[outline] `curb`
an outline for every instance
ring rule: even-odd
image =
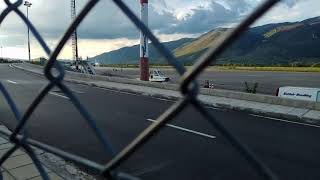
[[[46,168],[47,168],[58,176],[63,179],[69,180],[90,179],[94,180],[97,179],[93,176],[83,171],[72,163],[68,162],[57,156],[50,153],[44,151],[31,145],[36,155],[39,159],[42,165]],[[0,127],[1,131],[4,131],[11,135],[12,131],[4,125],[0,124]],[[2,134],[0,134],[0,136],[8,141],[8,143],[12,143],[8,140],[8,137]],[[21,149],[19,150],[23,151],[25,150]]]
[[[38,154],[38,157],[43,164],[48,168],[59,175],[63,178],[67,180],[91,179],[93,180],[97,179],[94,176],[90,175],[79,168],[74,164],[72,162],[68,162],[61,158],[57,156],[47,152],[42,151],[44,152],[42,154]],[[41,151],[43,150],[36,149],[36,151]]]

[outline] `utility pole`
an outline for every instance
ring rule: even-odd
[[[28,58],[29,62],[31,62],[31,58],[30,45],[30,30],[28,25]],[[24,3],[24,7],[25,5],[27,9],[27,19],[29,19],[28,14],[28,10],[31,6],[33,4],[27,1],[25,1]]]
[[[140,80],[145,81],[149,81],[149,55],[148,40],[146,35],[141,31],[140,36]],[[140,0],[141,8],[141,20],[147,27],[148,25],[148,0]]]
[[[79,70],[79,63],[78,48],[78,44],[77,39],[78,41],[77,33],[77,29],[75,29],[75,30],[72,34],[71,39],[72,43],[73,59],[75,62],[76,71],[77,70]],[[71,16],[72,22],[76,17],[76,0],[71,0]]]

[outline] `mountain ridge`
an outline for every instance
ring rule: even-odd
[[[140,46],[138,45],[134,45],[129,47],[124,47],[114,51],[104,53],[91,58],[89,58],[89,60],[98,62],[102,64],[135,64],[139,63],[140,55]],[[150,63],[158,64],[162,64],[166,62],[164,58],[162,56],[155,48],[150,42],[149,44],[149,49]],[[174,41],[173,41],[161,43],[169,49],[175,49],[180,46],[184,45],[192,41],[194,39],[192,38],[184,38]]]
[[[250,28],[231,46],[219,57],[217,59],[216,64],[247,64],[264,65],[287,64],[299,62],[305,64],[319,63],[320,53],[317,48],[320,44],[320,16],[297,22],[288,22],[268,24]],[[203,34],[197,38],[186,38],[175,41],[163,43],[169,50],[173,52],[176,57],[185,64],[192,64],[198,58],[208,49],[217,46],[219,39],[227,33],[231,28],[217,28]],[[138,64],[139,60],[139,44],[131,47],[125,47],[118,50],[103,54],[92,58],[103,64]],[[150,63],[155,64],[166,64],[166,60],[158,53],[156,51],[153,46],[150,46]]]

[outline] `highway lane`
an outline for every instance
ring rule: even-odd
[[[277,88],[284,86],[292,86],[311,87],[320,88],[320,81],[317,80],[320,78],[320,73],[286,72],[270,72],[256,71],[258,72],[250,71],[228,71],[214,70],[210,69],[205,71],[199,77],[198,79],[203,85],[205,80],[208,80],[215,85],[215,88],[232,90],[243,91],[246,89],[244,83],[248,82],[252,87],[255,82],[259,83],[257,90],[258,93],[265,94],[275,95]],[[113,75],[126,77],[131,78],[139,78],[139,69],[135,68],[128,68],[118,69],[114,72],[112,68],[104,67],[97,67],[97,73],[107,75]],[[162,68],[166,75],[171,79],[170,83],[178,83],[179,77],[177,73],[173,69],[169,68]]]
[[[216,129],[211,127],[191,106],[181,114],[163,130],[125,163],[120,168],[125,171],[146,179],[260,179],[248,165],[246,161],[224,140]],[[320,135],[320,128],[290,123],[253,116],[247,113],[208,108],[212,114],[235,134],[255,152],[283,179],[319,179],[320,159],[319,152],[320,146],[317,142]],[[97,120],[98,124],[108,136],[117,151],[121,149],[170,106],[173,102],[154,98],[67,83],[68,85],[85,105]],[[32,137],[66,150],[99,162],[107,162],[110,158],[110,153],[105,152],[85,123],[83,119],[63,94],[55,89],[39,106],[28,125]],[[0,78],[19,105],[20,111],[25,111],[26,107],[30,104],[41,88],[47,83],[45,79],[4,65],[0,65]],[[16,124],[10,111],[1,98],[0,105],[1,122],[12,128]]]

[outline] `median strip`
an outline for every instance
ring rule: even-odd
[[[192,130],[177,126],[170,124],[166,124],[166,126],[186,132],[197,135],[208,138],[213,139],[217,138],[216,137],[216,136],[211,135],[196,131]],[[151,119],[147,119],[147,121],[154,122],[158,122],[155,120]]]

